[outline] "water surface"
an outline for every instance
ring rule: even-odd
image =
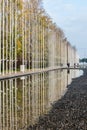
[[[57,71],[53,71],[45,73],[27,76],[14,79],[0,81],[0,130],[20,130],[25,129],[30,125],[34,124],[38,121],[38,117],[43,114],[47,113],[50,109],[53,103],[62,97],[67,90],[67,85],[71,83],[72,79],[79,75],[79,72],[76,70],[70,71],[70,73],[67,73],[67,70],[59,70]]]

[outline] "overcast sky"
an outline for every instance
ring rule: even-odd
[[[77,49],[80,56],[80,57],[87,56],[87,0],[43,0],[43,5],[46,11],[57,25],[62,28],[65,34],[65,35],[72,45],[75,45]]]

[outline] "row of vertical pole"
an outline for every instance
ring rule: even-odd
[[[65,65],[65,60],[66,58],[66,63],[71,62],[69,56],[70,56],[74,57],[73,62],[75,58],[76,59],[78,60],[76,57],[76,49],[73,48],[69,43],[65,37],[63,31],[54,24],[51,20],[51,19],[42,8],[38,8],[39,5],[35,6],[34,6],[32,1],[26,0],[28,1],[15,0],[14,2],[10,0],[1,0],[0,3],[0,73],[4,75],[5,74],[11,74],[11,73],[20,71],[21,65],[23,70],[24,71],[31,68],[32,70],[39,69],[43,69],[47,67],[53,67],[63,65]],[[71,56],[71,51],[73,52]],[[74,61],[77,62],[79,61]]]

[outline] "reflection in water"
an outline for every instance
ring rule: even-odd
[[[20,78],[16,79],[12,79],[8,80],[0,81],[0,130],[13,130],[26,129],[27,126],[33,124],[37,121],[39,116],[47,112],[50,108],[52,103],[57,100],[61,98],[61,97],[65,92],[67,88],[67,84],[70,84],[72,78],[76,76],[77,71],[71,71],[70,74],[67,74],[67,70],[59,71],[53,71],[51,72],[34,75]]]

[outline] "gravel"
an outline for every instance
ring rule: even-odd
[[[53,103],[52,108],[49,113],[41,117],[39,117],[39,120],[37,124],[33,126],[30,126],[26,129],[29,130],[87,130],[87,76],[86,74],[82,76],[74,79],[73,80],[71,84],[70,86],[69,84],[68,90],[64,96],[54,104]]]

